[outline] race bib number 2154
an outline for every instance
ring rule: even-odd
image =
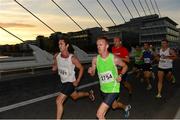
[[[108,82],[112,82],[113,80],[113,76],[111,71],[106,71],[108,72],[100,73],[99,76],[100,82],[104,83]]]

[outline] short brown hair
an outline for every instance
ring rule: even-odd
[[[169,41],[166,39],[164,39],[160,42],[164,42],[168,43]]]
[[[106,41],[107,44],[109,44],[109,42],[108,38],[104,36],[101,36],[96,39],[98,40],[102,39]]]

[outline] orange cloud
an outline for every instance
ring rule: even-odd
[[[0,23],[0,26],[5,27],[3,28],[14,27],[22,28],[27,27],[35,27],[35,26],[30,24],[16,23]]]

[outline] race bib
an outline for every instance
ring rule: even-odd
[[[140,57],[135,57],[135,61],[138,62],[140,61]]]
[[[160,63],[166,63],[166,60],[164,59],[160,59]]]
[[[114,79],[111,71],[106,71],[108,72],[100,73],[99,76],[100,82],[105,83],[112,82],[113,80]]]
[[[150,58],[144,58],[144,63],[150,63],[151,62]]]
[[[59,73],[62,78],[67,78],[69,74],[68,73],[68,69],[66,68],[62,68],[62,66],[59,70]]]

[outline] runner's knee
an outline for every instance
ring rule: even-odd
[[[112,108],[115,109],[117,108],[117,102],[113,102],[112,104]]]
[[[63,100],[64,101],[62,97],[57,97],[56,102],[56,104],[60,105],[58,104],[63,104]]]
[[[104,117],[103,113],[98,110],[96,114],[96,116],[98,119],[102,119]]]
[[[73,100],[77,100],[78,98],[78,94],[78,93],[71,96]]]

